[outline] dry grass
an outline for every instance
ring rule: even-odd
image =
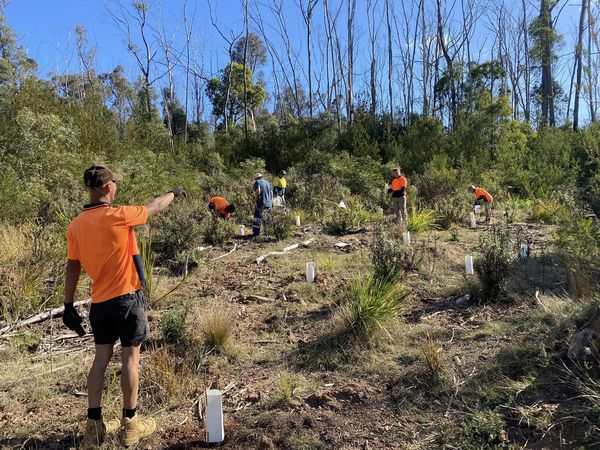
[[[234,333],[235,321],[232,312],[222,307],[217,307],[205,315],[202,320],[202,329],[205,340],[210,346],[220,351],[224,351],[228,350],[231,344],[230,340]]]

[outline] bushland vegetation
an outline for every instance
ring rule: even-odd
[[[387,401],[398,411],[409,400],[413,411],[444,403],[444,411],[433,419],[444,422],[433,434],[436,444],[485,448],[507,446],[506,423],[529,423],[545,437],[560,420],[586,424],[585,436],[572,437],[583,445],[598,441],[598,349],[582,365],[568,365],[565,346],[569,336],[592,316],[598,297],[600,230],[595,215],[600,214],[600,124],[594,120],[574,130],[570,120],[558,125],[547,116],[548,98],[539,93],[525,118],[505,85],[507,69],[498,60],[476,64],[454,61],[441,73],[435,88],[435,110],[424,108],[422,113],[371,108],[368,102],[356,102],[345,113],[337,104],[313,110],[314,92],[295,111],[283,92],[275,93],[279,101],[272,111],[265,107],[266,87],[254,78],[254,68],[232,60],[205,87],[214,114],[191,117],[173,94],[156,92],[150,84],[126,79],[121,67],[103,75],[95,71],[43,80],[3,20],[0,35],[3,52],[0,67],[0,328],[63,302],[66,227],[87,199],[81,175],[90,164],[103,163],[126,176],[118,186],[118,203],[141,203],[178,185],[185,187],[189,198],[139,231],[149,277],[166,276],[169,289],[211,261],[201,255],[207,246],[229,247],[240,226],[252,227],[251,184],[256,171],[271,179],[280,169],[287,169],[286,207],[292,212],[275,211],[261,246],[293,236],[296,215],[327,243],[342,236],[369,232],[368,257],[319,254],[319,287],[298,282],[298,267],[272,265],[228,291],[228,300],[251,301],[237,290],[259,285],[266,272],[283,271],[278,287],[297,302],[271,310],[261,324],[237,322],[245,307],[233,312],[221,305],[196,317],[187,302],[174,295],[175,306],[159,314],[161,325],[144,373],[145,399],[163,407],[201,390],[196,374],[225,367],[250,348],[285,340],[286,369],[347,373],[386,377]],[[458,278],[455,267],[442,272],[437,238],[459,245],[470,238],[460,227],[467,221],[471,199],[465,188],[472,183],[491,191],[505,227],[550,224],[552,255],[539,255],[543,267],[563,267],[571,297],[555,296],[539,301],[542,309],[530,307],[531,296],[511,285],[518,270],[518,246],[503,229],[495,234],[485,228],[481,242],[472,243],[480,286],[436,284],[436,277]],[[408,309],[415,296],[428,306],[439,299],[447,313],[448,303],[466,292],[473,292],[481,309],[452,317],[452,324],[479,323],[449,336],[445,324],[409,323],[437,313],[426,309],[412,318]],[[488,338],[500,340],[513,333],[513,340],[501,347],[488,367],[470,372],[449,360],[450,347],[458,340],[468,349],[453,355],[460,360],[490,349],[465,345]],[[409,179],[409,219],[400,227],[393,222],[385,187],[393,167],[400,167]],[[243,445],[265,429],[275,429],[270,411],[244,416],[242,411],[236,420],[247,429],[234,437]],[[564,414],[535,409],[545,385],[569,385]],[[303,381],[297,373],[285,372],[276,379],[278,404],[291,408],[296,400],[296,385]],[[231,264],[207,288],[200,279],[188,295],[209,298],[221,296],[235,269]],[[220,194],[237,206],[232,223],[211,218],[204,198]],[[285,439],[289,448],[310,448],[317,438],[304,425]],[[508,299],[518,311],[498,320],[472,319],[497,312]],[[17,348],[35,349],[42,339],[36,335],[16,335]],[[297,324],[314,316],[325,317],[321,334]],[[258,352],[242,362],[269,367],[274,357]],[[427,243],[418,248],[401,242],[405,230]],[[458,399],[465,405],[455,422],[446,420]],[[254,337],[235,349],[240,326]],[[333,400],[317,393],[309,400],[319,406]],[[349,346],[343,336],[364,340],[365,346]],[[242,403],[264,406],[259,395]],[[81,282],[78,298],[86,297],[89,286]],[[285,339],[272,339],[269,333],[283,330]],[[331,324],[340,325],[340,334],[331,333]],[[306,342],[297,336],[305,332],[312,337]],[[510,437],[525,444],[528,436]],[[406,333],[396,333],[393,328],[403,325]],[[367,359],[374,354],[383,358],[379,362]],[[146,2],[136,2],[138,14]],[[409,371],[389,369],[401,365]],[[261,301],[275,300],[260,294]]]

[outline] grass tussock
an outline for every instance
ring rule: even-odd
[[[295,389],[296,382],[295,378],[293,374],[285,370],[280,376],[277,383],[277,400],[284,404],[289,404],[293,397]]]
[[[416,233],[423,232],[439,228],[438,221],[437,213],[433,210],[418,210],[413,207],[408,215],[407,224],[407,231]]]
[[[407,293],[393,280],[382,280],[369,276],[354,283],[346,290],[345,295],[339,310],[346,328],[355,332],[362,333],[369,336],[379,329],[386,331],[384,324],[389,321],[394,319],[402,308]]]
[[[231,344],[231,338],[233,335],[235,323],[233,315],[229,310],[221,308],[217,308],[208,313],[202,320],[202,329],[204,338],[206,343],[213,348],[220,351],[226,351]]]
[[[439,342],[428,337],[422,345],[421,350],[421,356],[428,376],[434,384],[439,384],[445,379],[446,373],[446,368],[442,356],[442,348]]]

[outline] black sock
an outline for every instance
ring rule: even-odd
[[[101,407],[96,407],[98,408],[88,408],[87,413],[88,419],[96,420],[100,420],[102,417]]]
[[[137,407],[132,409],[127,409],[123,408],[123,417],[127,418],[131,418],[130,419],[134,417],[136,413]]]

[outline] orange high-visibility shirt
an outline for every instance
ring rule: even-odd
[[[404,195],[407,195],[406,186],[407,188],[407,181],[406,177],[402,176],[393,179],[391,186],[392,191],[398,191],[402,189],[403,186],[405,188]]]
[[[493,197],[485,190],[481,188],[475,188],[475,190],[474,194],[476,199],[478,199],[483,196],[484,196],[485,201],[489,203],[493,201]]]
[[[78,260],[92,281],[92,303],[98,303],[141,289],[142,285],[134,263],[133,255],[139,255],[138,248],[133,227],[147,223],[147,209],[143,206],[128,206],[114,207],[105,203],[86,207],[70,223],[67,230],[67,255],[69,260]]]
[[[226,212],[225,209],[228,205],[229,207],[229,203],[225,198],[219,197],[213,197],[209,199],[209,203],[213,203],[215,206],[215,208],[220,215],[228,219],[231,215],[231,213]]]

